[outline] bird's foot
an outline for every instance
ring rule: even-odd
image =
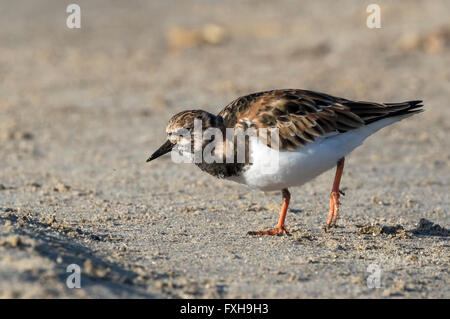
[[[338,225],[337,227],[336,223],[327,224],[329,223],[325,224],[321,227],[324,232],[327,232],[333,228],[338,228]]]
[[[285,232],[288,236],[289,234],[289,233],[286,227],[284,225],[280,227],[275,227],[274,229],[261,231],[252,231],[248,232],[248,235],[261,236],[259,235],[282,236]]]
[[[341,191],[336,192],[334,190],[330,195],[330,207],[329,216],[327,221],[326,228],[329,229],[333,227],[336,227],[336,222],[338,217],[339,209],[339,199]],[[341,194],[344,195],[344,193]]]

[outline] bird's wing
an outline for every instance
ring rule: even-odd
[[[276,90],[251,94],[237,99],[225,107],[219,114],[223,119],[225,127],[241,128],[245,130],[249,127],[257,128],[277,128],[279,132],[279,149],[293,150],[328,134],[334,132],[346,132],[383,118],[411,112],[417,112],[421,101],[416,101],[400,103],[389,103],[357,102],[316,92],[304,90]]]

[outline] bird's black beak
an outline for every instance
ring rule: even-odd
[[[163,145],[158,148],[147,160],[146,162],[149,162],[171,151],[174,145],[169,141],[171,140],[167,140]]]

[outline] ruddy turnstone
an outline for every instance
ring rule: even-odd
[[[368,137],[380,129],[393,123],[423,111],[422,100],[394,103],[381,103],[350,100],[312,91],[291,89],[260,92],[240,97],[229,104],[217,115],[201,110],[192,110],[180,112],[171,118],[166,129],[168,139],[147,161],[151,161],[169,152],[178,145],[189,145],[194,155],[195,121],[201,124],[201,134],[209,129],[216,129],[223,136],[231,129],[235,130],[260,129],[277,129],[277,148],[272,147],[266,140],[247,138],[244,143],[246,151],[244,160],[240,162],[233,146],[237,141],[235,133],[214,145],[213,152],[220,160],[213,161],[202,158],[194,163],[201,169],[214,176],[231,180],[265,191],[282,190],[282,205],[278,224],[274,229],[248,232],[252,235],[281,235],[286,232],[285,219],[290,199],[289,187],[300,186],[336,165],[336,172],[330,195],[330,207],[326,227],[335,226],[339,210],[340,182],[344,166],[344,158]],[[209,138],[204,138],[200,144],[202,152],[208,147],[212,138],[211,133]],[[275,169],[267,170],[267,163],[277,162]],[[231,160],[226,156],[232,152]]]

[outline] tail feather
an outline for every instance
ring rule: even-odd
[[[397,103],[383,103],[361,102],[349,102],[344,104],[349,106],[352,112],[359,116],[363,120],[365,124],[369,124],[376,121],[387,118],[423,112],[423,101],[419,100],[410,101]]]

